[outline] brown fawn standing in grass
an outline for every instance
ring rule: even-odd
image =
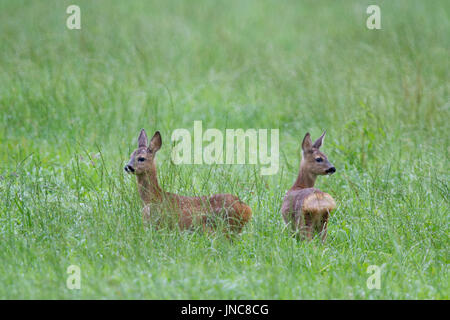
[[[301,238],[312,239],[314,231],[321,233],[322,241],[326,241],[328,220],[330,212],[336,207],[334,199],[328,194],[314,188],[315,181],[318,175],[331,175],[336,171],[335,167],[329,162],[325,154],[319,150],[322,145],[325,134],[325,131],[313,144],[309,133],[306,133],[302,143],[302,157],[298,177],[294,184],[286,194],[283,201],[282,210],[283,218],[286,224],[291,224],[297,237],[299,234]]]
[[[251,208],[247,205],[239,200],[239,198],[230,194],[216,194],[211,196],[189,197],[175,194],[163,191],[158,183],[155,159],[157,151],[161,148],[162,140],[159,131],[156,131],[149,144],[145,130],[142,128],[138,140],[138,148],[131,155],[129,162],[124,168],[126,172],[136,175],[139,193],[144,205],[142,212],[144,222],[154,221],[155,216],[159,215],[163,217],[173,214],[175,221],[181,229],[189,229],[195,226],[201,226],[205,230],[210,228],[216,226],[217,218],[221,219],[230,230],[239,233],[245,224],[250,220],[252,213]]]

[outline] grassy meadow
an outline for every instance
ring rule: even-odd
[[[0,0],[0,299],[449,299],[449,173],[450,5],[448,1],[92,1],[50,1]],[[164,143],[157,156],[159,182],[165,190],[191,196],[225,192],[236,194],[253,208],[253,217],[240,236],[230,242],[223,234],[208,235],[198,232],[148,228],[143,225],[135,178],[122,170],[135,146],[140,128],[146,128],[149,135],[159,129]],[[280,129],[280,169],[276,175],[260,176],[258,165],[174,165],[171,161],[171,133],[178,128],[193,130],[194,120],[203,120],[203,128]],[[280,213],[283,196],[297,178],[300,156],[300,143],[308,130],[315,140],[325,128],[328,132],[322,149],[337,169],[336,175],[319,177],[315,186],[335,197],[338,207],[330,218],[327,242],[299,242],[289,236]],[[367,5],[378,4],[381,9],[381,30],[366,29]],[[81,30],[68,30],[66,7],[72,3],[81,7]],[[68,266],[77,265],[81,270],[81,290],[69,290],[66,285]],[[381,267],[381,289],[370,289],[366,284],[370,264]]]

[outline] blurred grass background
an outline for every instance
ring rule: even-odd
[[[449,155],[449,1],[112,1],[1,1],[0,8],[0,298],[237,298],[295,299],[314,298],[448,298],[449,227],[448,165]],[[233,192],[253,207],[254,219],[236,242],[196,233],[147,230],[141,225],[140,206],[134,179],[124,175],[122,168],[134,146],[140,128],[163,133],[163,147],[157,157],[160,183],[166,190],[186,195]],[[280,170],[277,175],[262,177],[255,166],[176,166],[170,163],[170,133],[177,128],[193,129],[193,120],[203,120],[203,128],[280,128]],[[319,178],[316,186],[336,197],[338,208],[330,220],[328,243],[298,243],[287,235],[279,211],[283,196],[296,178],[300,157],[300,144],[306,130],[317,138],[324,128],[328,132],[323,149],[338,170],[332,177]],[[82,270],[82,290],[72,291],[66,288],[67,266],[77,264]],[[382,290],[368,290],[366,285],[368,265],[382,265]],[[366,7],[377,3],[381,9],[381,30],[366,29]],[[68,30],[66,8],[72,3],[81,6],[81,30]]]

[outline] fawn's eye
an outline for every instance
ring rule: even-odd
[[[318,162],[323,162],[323,159],[319,157],[315,159],[317,163]]]
[[[140,162],[142,162],[146,160],[145,158],[141,157],[139,157],[138,160]]]

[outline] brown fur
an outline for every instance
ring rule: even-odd
[[[317,214],[327,211],[331,211],[335,209],[336,205],[334,200],[329,194],[318,191],[313,193],[303,199],[302,211]]]
[[[251,219],[252,211],[250,207],[244,203],[240,201],[238,197],[230,194],[216,194],[211,196],[189,197],[163,191],[159,186],[155,161],[155,156],[162,143],[160,133],[156,132],[147,148],[147,137],[145,131],[142,129],[138,142],[139,147],[131,155],[130,161],[124,169],[128,172],[134,173],[137,178],[139,194],[144,204],[142,211],[144,221],[152,223],[159,227],[163,215],[167,217],[170,213],[175,217],[176,222],[181,229],[189,229],[195,226],[201,226],[205,229],[210,230],[216,228],[219,224],[218,222],[223,221],[232,231],[240,232],[245,224]]]
[[[323,242],[327,235],[327,225],[330,212],[335,209],[336,205],[334,199],[328,194],[323,192],[318,189],[313,188],[317,175],[332,174],[331,170],[335,170],[325,155],[318,150],[322,145],[325,132],[313,145],[309,133],[307,133],[302,144],[302,149],[303,155],[297,179],[291,189],[286,193],[281,210],[285,223],[290,224],[296,234],[308,239],[312,239],[314,232],[321,233]],[[320,162],[316,161],[320,158]]]

